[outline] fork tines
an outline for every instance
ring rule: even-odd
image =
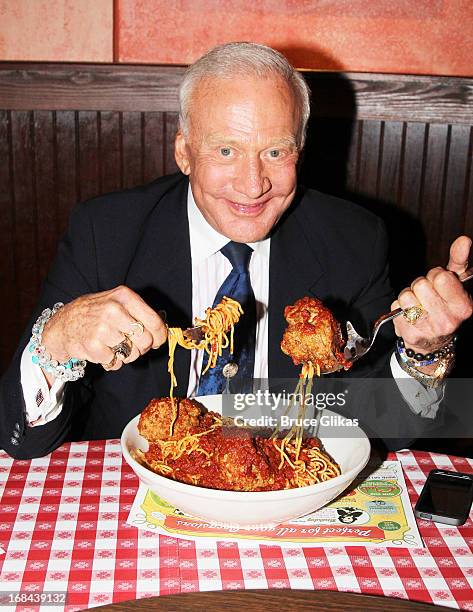
[[[194,327],[188,328],[182,331],[185,338],[192,341],[196,343],[200,343],[204,339],[205,333],[201,326]]]

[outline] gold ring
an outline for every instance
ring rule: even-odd
[[[115,346],[111,349],[114,353],[114,358],[120,358],[124,360],[128,358],[132,351],[133,344],[130,337],[126,334],[124,334],[124,338],[119,344]]]
[[[117,345],[111,348],[114,354],[112,360],[107,364],[101,364],[105,370],[109,370],[113,368],[116,363],[118,358],[121,358],[123,360],[127,359],[130,355],[132,351],[133,344],[130,337],[126,334],[124,334],[124,339]]]
[[[424,312],[424,309],[419,305],[415,305],[417,306],[412,306],[403,310],[403,316],[410,324],[414,325],[420,319]]]
[[[107,371],[113,368],[116,363],[117,359],[117,358],[116,354],[114,354],[112,359],[109,363],[105,364],[101,364],[104,369],[105,370]]]
[[[127,359],[130,355],[132,351],[133,344],[131,339],[128,334],[124,334],[124,339],[117,345],[111,348],[114,354],[112,360],[106,364],[102,364],[102,367],[107,371],[113,368],[116,363],[118,358],[121,358],[123,360]]]
[[[137,320],[130,324],[130,331],[126,334],[124,335],[130,338],[136,335],[141,336],[144,332],[145,327],[141,321]],[[134,328],[136,328],[140,331],[136,332],[134,331]]]

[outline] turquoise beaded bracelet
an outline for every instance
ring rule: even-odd
[[[64,381],[75,381],[84,376],[87,361],[73,358],[63,363],[53,360],[42,344],[42,335],[45,324],[64,304],[59,302],[54,305],[52,309],[48,308],[43,311],[33,326],[31,339],[28,347],[31,354],[32,362],[42,368],[43,370]]]

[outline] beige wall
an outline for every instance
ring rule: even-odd
[[[7,60],[109,62],[113,61],[113,0],[0,0],[0,60]]]
[[[271,45],[284,51],[298,68],[358,71],[473,76],[473,0],[92,0],[0,0],[0,60],[74,61],[188,64],[213,45],[231,40],[253,40]]]

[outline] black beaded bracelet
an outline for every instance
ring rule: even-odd
[[[399,365],[408,375],[418,381],[424,386],[428,388],[437,388],[443,384],[444,379],[450,371],[454,362],[454,357],[444,357],[438,359],[438,364],[435,370],[432,374],[426,374],[419,370],[414,366],[412,361],[407,360],[405,357],[405,351],[403,355],[397,350],[395,354]]]
[[[435,363],[443,358],[453,357],[455,353],[455,346],[457,338],[455,335],[445,346],[430,353],[423,354],[421,353],[415,353],[413,349],[405,348],[404,338],[398,337],[397,340],[397,346],[398,350],[401,355],[405,354],[405,355],[415,366],[426,366]]]

